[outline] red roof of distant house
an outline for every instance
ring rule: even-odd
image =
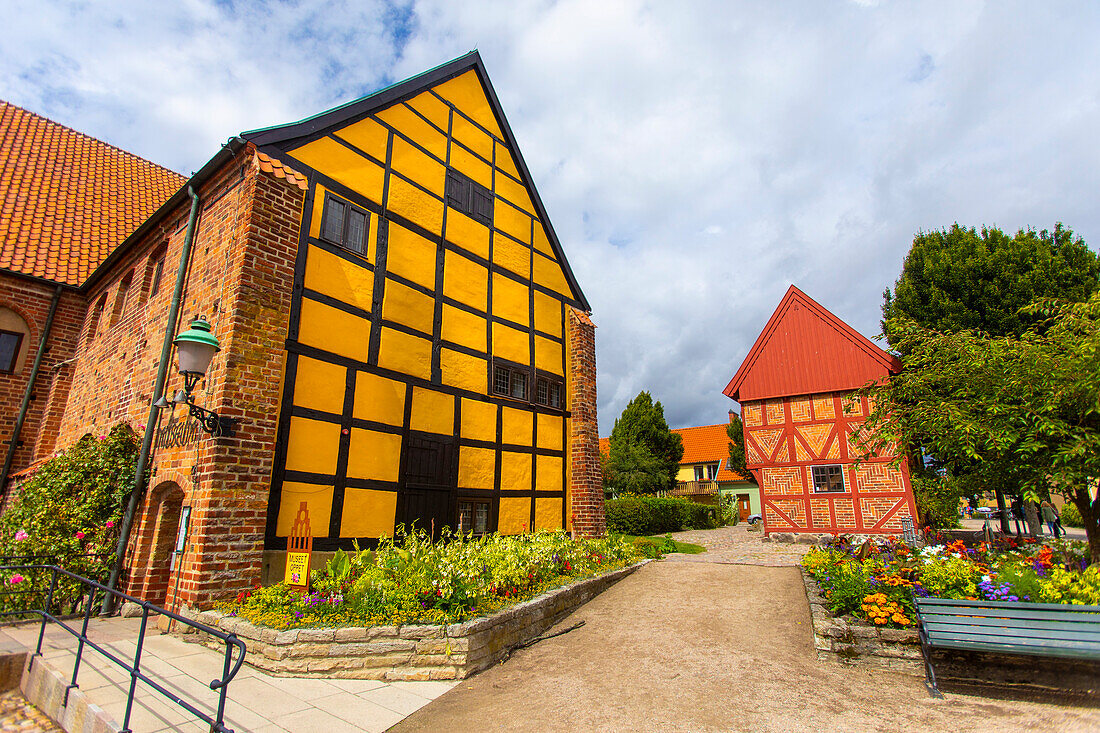
[[[672,429],[672,432],[680,435],[684,446],[684,455],[680,462],[681,466],[701,463],[722,462],[716,480],[723,481],[754,481],[751,477],[728,470],[729,441],[725,424]],[[609,448],[609,438],[601,438],[599,442],[600,453],[606,453]]]
[[[98,265],[186,181],[183,176],[115,147],[6,102],[0,102],[0,268],[73,286],[81,286]]]
[[[741,402],[752,400],[855,389],[901,371],[900,361],[877,346],[792,284],[733,378],[724,390],[724,394]]]

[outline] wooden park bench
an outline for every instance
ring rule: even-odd
[[[1100,606],[999,601],[976,601],[915,597],[919,636],[926,665],[926,682],[933,697],[942,697],[937,686],[930,654],[933,649],[941,649],[1100,661]]]

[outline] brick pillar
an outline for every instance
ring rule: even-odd
[[[227,255],[225,272],[216,275],[228,285],[224,304],[228,325],[216,334],[222,341],[224,371],[211,388],[213,407],[219,414],[240,420],[235,437],[211,439],[198,465],[197,490],[192,499],[192,533],[195,551],[185,562],[178,597],[171,591],[169,603],[201,608],[260,582],[267,509],[281,399],[281,387],[295,263],[305,197],[305,179],[248,147],[240,211],[232,220],[236,228],[235,243]]]
[[[570,481],[569,492],[572,529],[576,535],[586,537],[601,537],[606,535],[606,526],[598,434],[596,387],[595,327],[588,315],[571,307],[567,318],[569,359],[568,402],[571,411],[570,462]]]

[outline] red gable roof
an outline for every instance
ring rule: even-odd
[[[9,103],[0,102],[0,268],[73,286],[80,286],[108,255],[187,180],[181,175]]]
[[[900,361],[877,346],[793,285],[788,290],[735,375],[723,392],[730,398],[741,402],[752,400],[855,389],[901,371]]]

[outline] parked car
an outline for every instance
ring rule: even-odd
[[[762,522],[762,516],[759,514],[752,514],[745,520],[751,525],[755,525],[758,523]]]

